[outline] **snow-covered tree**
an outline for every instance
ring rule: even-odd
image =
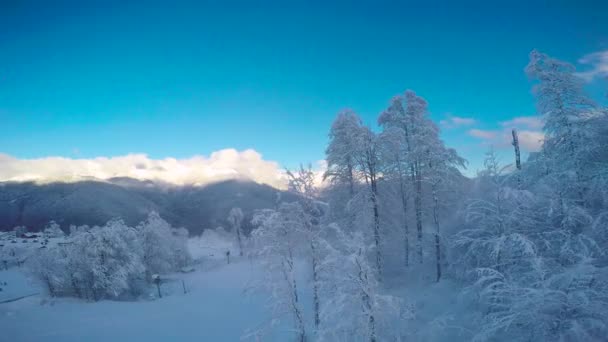
[[[28,260],[27,266],[31,274],[41,283],[42,287],[47,293],[51,297],[62,295],[64,290],[67,286],[66,281],[66,269],[65,267],[66,259],[59,254],[59,250],[54,248],[55,249],[43,249],[32,255]]]
[[[410,181],[410,166],[407,162],[407,154],[405,136],[402,129],[397,127],[389,127],[384,129],[380,137],[381,151],[381,157],[384,162],[384,180],[396,184],[396,187],[401,207],[404,242],[404,263],[406,267],[410,265],[410,235],[408,217],[408,204],[411,196],[410,192],[411,190]]]
[[[134,229],[128,227],[121,221],[114,220],[102,227],[95,227],[90,230],[76,234],[66,243],[46,249],[40,250],[28,260],[28,265],[34,276],[40,280],[47,289],[51,296],[60,295],[72,295],[96,301],[105,298],[118,298],[128,293],[132,286],[139,278],[143,278],[144,268],[141,257],[141,249]]]
[[[51,296],[73,296],[90,300],[135,298],[144,293],[153,274],[177,270],[190,260],[186,244],[187,232],[174,229],[155,213],[151,213],[146,220],[133,229],[119,220],[113,220],[102,226],[73,228],[68,239],[57,244],[36,251],[28,260],[28,266],[35,278],[39,279]]]
[[[230,210],[228,218],[228,221],[236,238],[237,243],[239,250],[239,255],[243,257],[243,252],[242,231],[241,227],[244,216],[242,211],[240,208],[236,207]]]
[[[302,234],[306,237],[309,247],[311,271],[312,275],[314,323],[316,330],[319,326],[320,322],[320,313],[321,301],[319,291],[320,282],[319,266],[322,259],[322,252],[320,249],[321,220],[324,213],[324,203],[319,202],[316,198],[317,191],[315,187],[315,175],[310,165],[306,169],[300,164],[300,168],[294,172],[288,170],[287,173],[289,180],[289,189],[297,195],[303,210],[301,220],[303,229]]]
[[[477,184],[478,197],[469,201],[464,213],[466,225],[453,239],[454,246],[462,249],[463,253],[459,262],[467,267],[474,268],[480,267],[492,269],[501,272],[514,263],[508,255],[523,256],[528,256],[530,262],[536,253],[536,248],[528,235],[537,223],[534,216],[527,206],[532,199],[530,192],[516,190],[504,184],[508,180],[503,173],[504,168],[500,166],[496,155],[492,149],[486,155],[484,162],[485,169],[478,175]]]
[[[556,199],[551,196],[552,192],[543,179],[550,177],[543,174],[535,182],[526,179],[522,182],[535,191],[513,188],[518,182],[512,180],[511,174],[503,173],[494,155],[489,154],[485,164],[487,168],[479,175],[477,192],[481,197],[471,201],[466,211],[466,228],[458,233],[453,240],[456,247],[462,251],[460,263],[475,279],[469,289],[478,296],[483,313],[475,339],[483,341],[499,338],[518,341],[539,340],[587,341],[600,339],[607,329],[606,320],[608,300],[605,290],[608,283],[602,274],[607,269],[599,263],[602,253],[596,240],[586,233],[586,228],[591,224],[589,216],[578,206],[570,208],[556,221],[552,218]],[[533,172],[524,176],[539,177],[538,173]]]
[[[378,122],[383,128],[381,139],[383,147],[383,168],[389,181],[395,182],[399,192],[403,217],[405,256],[405,263],[409,265],[409,226],[407,221],[409,192],[413,192],[417,237],[417,247],[418,259],[422,263],[423,209],[424,189],[423,185],[428,184],[431,192],[430,197],[432,201],[432,217],[435,228],[435,252],[437,260],[437,280],[441,272],[440,254],[439,207],[440,202],[439,193],[447,190],[453,176],[459,174],[456,167],[463,167],[465,162],[454,150],[446,148],[444,144],[439,137],[439,129],[427,116],[427,101],[409,89],[404,95],[393,97],[388,108],[378,117]],[[411,187],[406,186],[411,179]]]
[[[180,254],[188,253],[184,246],[180,246],[180,243],[172,227],[155,212],[151,212],[146,220],[142,222],[135,228],[142,248],[142,259],[146,272],[146,278],[150,283],[153,274],[161,274],[176,270],[181,267],[180,260],[184,258]]]
[[[369,262],[369,257],[373,252],[373,245],[368,244],[363,232],[355,232],[347,233],[334,224],[327,227],[333,231],[333,243],[329,243],[325,239],[323,246],[328,252],[321,266],[323,276],[322,283],[322,289],[328,300],[323,303],[321,324],[318,335],[320,341],[382,341],[396,338],[400,319],[411,315],[411,311],[403,305],[403,301],[396,297],[382,294],[378,275],[373,264]]]
[[[381,275],[382,271],[382,260],[380,222],[378,190],[378,180],[381,172],[380,145],[377,135],[369,128],[362,125],[360,118],[353,111],[347,110],[338,114],[330,132],[330,142],[326,152],[326,159],[328,163],[328,169],[324,176],[329,178],[334,182],[348,182],[350,196],[347,201],[352,201],[357,195],[355,188],[357,181],[363,182],[366,186],[362,191],[366,193],[371,206],[373,240],[376,247],[376,269]],[[354,226],[354,213],[351,213],[346,221],[349,226]]]
[[[133,278],[143,274],[145,270],[142,260],[142,252],[138,240],[136,230],[128,227],[121,221],[114,220],[102,227],[95,228],[88,233],[79,234],[73,238],[74,244],[87,246],[83,253],[80,257],[87,261],[88,268],[88,281],[94,300],[105,298],[115,298],[129,290],[130,282]]]
[[[296,202],[292,203],[282,203],[277,210],[268,209],[255,212],[252,222],[257,228],[251,234],[257,248],[254,252],[263,264],[263,268],[266,272],[262,282],[257,286],[266,289],[270,296],[269,300],[272,312],[271,326],[277,324],[287,315],[293,319],[293,329],[299,342],[304,342],[307,338],[306,321],[304,316],[303,305],[300,292],[302,284],[297,281],[297,262],[296,257],[300,252],[301,247],[298,242],[301,237],[299,233],[303,231],[304,220],[306,216],[300,204]]]
[[[383,269],[382,254],[382,244],[380,224],[378,183],[378,179],[380,176],[380,169],[381,165],[378,136],[368,127],[361,127],[359,135],[359,151],[356,156],[357,161],[360,168],[360,172],[364,178],[372,209],[373,221],[373,239],[375,247],[375,263],[377,271],[381,278]]]
[[[417,237],[416,248],[419,262],[422,263],[423,259],[423,211],[422,207],[423,199],[423,170],[425,166],[425,159],[427,152],[427,146],[429,141],[430,121],[426,118],[428,105],[426,101],[411,90],[407,90],[403,96],[397,96],[393,98],[388,109],[380,115],[378,122],[385,130],[392,129],[397,131],[401,141],[398,145],[399,151],[394,152],[402,156],[398,160],[406,165],[400,169],[403,174],[408,171],[414,193],[414,205]],[[407,199],[402,194],[402,203],[407,203]],[[403,210],[407,212],[406,204]]]
[[[436,278],[437,283],[441,279],[442,273],[442,259],[443,249],[441,225],[440,220],[440,211],[445,204],[440,198],[442,194],[450,191],[454,186],[453,182],[454,176],[460,174],[456,167],[464,167],[466,161],[458,155],[455,150],[446,148],[438,136],[438,131],[434,129],[427,147],[428,154],[426,160],[427,167],[425,181],[430,184],[430,188],[432,203],[432,220],[435,228],[434,235],[435,250]]]
[[[563,198],[565,192],[577,196],[579,201],[584,191],[580,183],[584,177],[583,166],[584,158],[589,157],[585,151],[591,142],[588,138],[589,129],[587,117],[590,112],[594,110],[595,105],[585,93],[583,80],[574,74],[575,68],[570,64],[551,57],[534,49],[530,54],[530,61],[526,68],[526,72],[529,77],[537,81],[533,88],[533,92],[536,96],[538,113],[544,118],[544,128],[545,136],[542,152],[549,155],[552,162],[551,173],[559,174],[561,186],[558,190]]]
[[[55,221],[51,221],[44,229],[43,232],[46,237],[54,238],[58,238],[66,236],[65,235],[63,231],[60,227]]]
[[[329,135],[330,141],[326,151],[327,170],[324,177],[336,183],[343,183],[348,186],[350,198],[354,197],[356,180],[356,169],[357,165],[356,156],[358,152],[359,134],[362,125],[361,120],[357,114],[351,110],[343,110],[337,116],[332,125]]]
[[[27,232],[27,228],[24,226],[17,226],[13,228],[13,230],[15,233],[15,237],[19,238],[20,237]]]
[[[411,90],[407,90],[405,93],[406,106],[405,113],[406,118],[405,123],[407,130],[405,131],[408,150],[409,161],[411,165],[412,173],[412,180],[415,190],[414,201],[417,235],[417,250],[419,262],[423,262],[423,239],[422,225],[423,211],[422,207],[423,195],[422,188],[424,159],[426,152],[425,143],[427,139],[428,129],[426,118],[428,105],[426,101]]]

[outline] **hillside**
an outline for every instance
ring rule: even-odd
[[[206,228],[214,228],[218,226],[226,226],[225,218],[232,207],[237,206],[242,208],[246,216],[244,230],[249,231],[248,223],[253,209],[274,208],[278,190],[266,185],[240,180],[230,180],[199,187],[195,186],[180,187],[125,178],[117,178],[107,181],[86,181],[71,183],[54,183],[46,184],[24,183],[0,183],[0,230],[7,231],[18,225],[23,225],[33,232],[43,228],[49,221],[54,220],[65,230],[71,225],[101,225],[113,218],[122,218],[127,224],[134,225],[143,220],[149,211],[155,211],[174,226],[187,228],[191,234],[199,234]],[[283,197],[291,195],[283,193]]]

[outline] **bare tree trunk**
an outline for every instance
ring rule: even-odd
[[[404,217],[403,227],[404,229],[404,249],[405,257],[404,261],[406,267],[409,266],[409,229],[407,219],[407,195],[405,191],[405,187],[401,170],[399,170],[400,191],[401,193],[402,208]]]
[[[378,197],[376,159],[375,153],[370,146],[366,152],[364,166],[367,170],[366,181],[370,185],[371,195],[371,200],[373,208],[373,228],[374,240],[376,251],[376,268],[378,272],[379,279],[382,279],[382,265],[381,244],[380,225],[379,218]]]
[[[417,250],[420,264],[423,262],[422,243],[422,192],[421,177],[419,168],[419,164],[416,160],[416,162],[410,162],[410,169],[412,181],[414,187],[416,192],[414,203],[416,220],[417,236]],[[409,135],[409,127],[405,125],[402,127],[405,133],[408,154],[412,152],[411,143]]]
[[[51,297],[55,297],[56,294],[55,291],[52,280],[51,279],[49,276],[45,276],[45,280],[49,294]]]
[[[154,282],[156,284],[158,293],[158,297],[161,298],[162,298],[161,289],[160,290],[161,279],[159,275],[155,275]]]
[[[368,316],[368,322],[369,336],[370,342],[376,342],[376,328],[375,317],[373,313],[373,308],[370,296],[365,290],[369,284],[369,280],[367,272],[365,272],[358,260],[356,262],[359,270],[358,274],[360,285],[362,288],[362,301]],[[359,249],[359,257],[364,257],[361,252]]]
[[[239,249],[239,256],[243,257],[243,252],[241,236],[240,227],[237,226],[236,229],[237,240]]]
[[[371,197],[372,201],[374,218],[374,239],[376,250],[376,266],[378,271],[379,279],[381,279],[383,270],[382,269],[381,241],[380,231],[379,214],[377,198],[377,187],[375,175],[371,179],[371,185],[372,193]]]
[[[502,263],[501,259],[502,249],[499,249],[497,253],[496,262],[496,269],[498,272],[502,272],[501,261]]]
[[[306,342],[306,334],[304,322],[302,313],[299,306],[299,298],[297,290],[297,285],[296,281],[294,277],[294,263],[292,254],[290,249],[289,253],[284,265],[283,266],[283,271],[285,279],[290,286],[292,291],[291,300],[291,307],[293,312],[297,327],[298,331],[298,338],[300,342]]]
[[[352,199],[354,196],[354,183],[353,166],[349,160],[347,165],[348,171],[348,178],[350,199]]]
[[[417,249],[419,261],[421,265],[423,262],[423,255],[422,232],[422,181],[418,163],[416,163],[415,172],[415,186],[416,190],[415,203],[416,221],[417,233]]]
[[[355,186],[354,181],[353,166],[349,159],[348,166],[348,173],[349,193],[349,197],[347,203],[348,203],[354,198],[355,194]],[[348,215],[348,219],[347,223],[349,227],[347,228],[351,231],[354,230],[355,218],[353,212],[352,214],[352,210],[348,210],[348,206],[346,211]]]
[[[312,262],[313,284],[313,294],[314,314],[314,318],[315,328],[318,329],[320,322],[320,308],[319,285],[318,262],[316,253],[316,248],[312,240],[310,244],[312,255]]]
[[[440,231],[440,227],[438,215],[438,199],[435,187],[435,183],[433,186],[433,200],[434,204],[433,209],[433,218],[436,230],[435,233],[435,242],[436,264],[436,282],[440,281],[442,273],[441,264],[441,250]]]

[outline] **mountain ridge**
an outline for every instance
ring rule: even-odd
[[[241,207],[245,214],[244,229],[246,233],[251,229],[250,220],[253,210],[275,207],[277,192],[288,198],[293,195],[267,185],[243,179],[225,180],[199,186],[191,185],[174,185],[150,181],[143,181],[126,177],[118,177],[105,180],[90,180],[74,182],[56,182],[40,184],[32,182],[0,182],[0,231],[6,231],[22,224],[32,231],[40,231],[50,220],[54,221],[67,231],[70,225],[101,225],[111,219],[120,218],[130,225],[135,225],[146,217],[153,210],[175,227],[184,227],[193,235],[200,234],[205,229],[221,226],[227,227],[226,218],[231,207]]]

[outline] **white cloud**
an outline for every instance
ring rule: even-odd
[[[526,150],[530,152],[534,152],[539,151],[542,145],[544,138],[544,133],[539,131],[520,130],[522,131],[518,131],[518,137],[521,148]]]
[[[502,122],[501,125],[506,128],[510,129],[515,128],[522,128],[522,127],[530,129],[540,129],[543,127],[543,123],[540,117],[536,116],[519,116],[521,117],[516,117],[510,120]]]
[[[477,122],[474,118],[462,117],[454,116],[450,114],[448,114],[445,119],[444,119],[439,122],[442,127],[450,129],[451,128],[455,128],[465,126],[469,126],[474,124]]]
[[[530,117],[520,117],[501,123],[503,130],[489,130],[471,129],[466,132],[471,136],[482,140],[482,145],[493,146],[499,148],[510,148],[512,141],[512,128],[517,128],[519,142],[522,149],[527,152],[535,152],[540,150],[544,139],[544,135],[543,131],[532,129],[538,127],[538,123],[532,119],[527,119]],[[509,123],[515,123],[515,125],[507,124]]]
[[[321,188],[329,185],[329,180],[324,180],[324,175],[327,170],[328,166],[327,162],[325,159],[317,161],[317,167],[315,170],[315,184],[317,187],[321,187]]]
[[[603,51],[599,51],[586,55],[579,59],[579,63],[582,64],[591,66],[591,69],[587,71],[577,73],[577,75],[581,77],[588,82],[592,81],[595,77],[608,77],[608,49]]]
[[[470,135],[470,136],[481,139],[486,139],[484,140],[492,139],[496,138],[498,132],[494,131],[475,129],[471,129],[466,132]]]
[[[19,159],[0,153],[0,181],[31,181],[40,182],[63,181],[75,181],[92,178],[104,180],[114,177],[128,177],[140,180],[150,180],[161,181],[177,185],[201,185],[228,179],[248,179],[282,189],[286,187],[286,181],[284,172],[277,162],[264,160],[261,154],[251,149],[240,151],[233,149],[224,149],[213,153],[208,157],[198,155],[184,159],[167,158],[161,159],[152,159],[144,154],[131,154],[114,157],[100,157],[89,159],[77,159],[61,157],[49,157],[34,159]]]

